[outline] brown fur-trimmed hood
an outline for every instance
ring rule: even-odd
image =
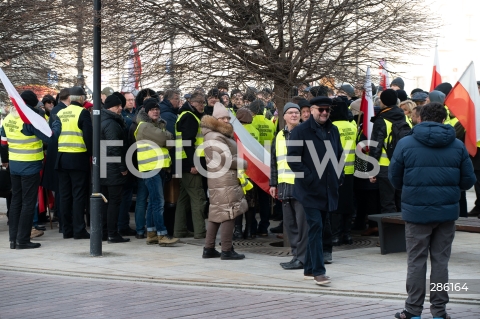
[[[233,138],[233,127],[230,123],[226,123],[218,120],[215,117],[207,115],[204,115],[201,120],[200,127],[201,125],[202,130],[202,134],[205,135],[209,132],[212,131],[220,133],[230,138]]]

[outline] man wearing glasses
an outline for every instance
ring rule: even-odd
[[[330,285],[330,279],[326,274],[324,259],[322,235],[328,212],[336,211],[338,203],[338,188],[343,183],[344,175],[343,170],[339,170],[338,176],[334,165],[339,162],[343,151],[338,128],[334,126],[329,118],[332,100],[324,96],[319,96],[310,100],[311,117],[292,131],[290,137],[290,143],[287,147],[287,161],[290,168],[295,174],[293,197],[303,205],[308,227],[308,241],[304,266],[304,276],[308,279],[312,278],[317,285]],[[324,167],[319,163],[324,163],[328,161]]]
[[[133,121],[135,117],[136,113],[135,104],[135,98],[133,94],[128,92],[124,94],[125,100],[126,98],[126,103],[124,108],[121,113],[124,118],[127,117],[131,119]]]

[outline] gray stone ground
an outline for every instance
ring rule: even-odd
[[[89,240],[63,239],[57,228],[47,230],[44,236],[34,239],[43,246],[34,250],[10,250],[8,246],[8,228],[5,215],[0,215],[0,318],[58,318],[62,317],[117,318],[130,317],[161,318],[247,318],[255,317],[298,318],[309,316],[313,318],[389,318],[402,307],[405,296],[406,252],[380,256],[380,249],[374,246],[376,238],[362,238],[366,243],[362,248],[350,249],[344,246],[334,250],[334,263],[327,266],[327,273],[332,279],[331,287],[323,288],[303,279],[303,270],[284,271],[277,263],[291,259],[286,249],[273,247],[268,244],[277,241],[271,233],[269,238],[237,243],[237,251],[246,253],[247,259],[240,261],[205,260],[201,258],[203,240],[188,239],[174,247],[149,246],[133,237],[131,242],[123,244],[103,244],[104,257],[89,257]],[[457,232],[450,262],[450,278],[468,280],[471,285],[480,286],[480,252],[478,245],[480,234]],[[451,295],[450,310],[454,318],[480,318],[480,293]],[[467,192],[469,207],[473,205],[474,193]],[[4,199],[0,199],[0,212],[5,212]],[[426,312],[422,318],[430,318]],[[480,287],[474,287],[478,293]]]

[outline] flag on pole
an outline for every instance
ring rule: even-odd
[[[475,156],[477,149],[477,142],[480,141],[480,97],[476,81],[474,62],[472,61],[464,72],[447,97],[446,96],[445,104],[454,115],[455,115],[466,130],[465,141],[465,145],[470,155]]]
[[[439,63],[438,52],[438,48],[436,44],[435,48],[435,52],[434,63],[433,69],[431,82],[430,91],[433,91],[438,85],[442,83],[442,81]]]
[[[373,123],[369,120],[374,116],[374,107],[373,105],[372,94],[371,77],[370,66],[367,69],[361,103],[360,110],[363,114],[363,133],[370,141],[373,127]]]
[[[31,124],[45,135],[49,137],[52,135],[52,131],[48,124],[46,120],[27,106],[14,87],[1,68],[0,69],[0,79],[4,86],[14,106],[23,122],[27,124]]]
[[[380,64],[380,68],[379,66],[380,72],[380,78],[381,76],[380,83],[380,87],[381,85],[384,91],[390,87],[390,80],[389,75],[387,69],[387,63],[385,59],[381,59],[379,62]]]
[[[126,62],[124,67],[127,71],[127,80],[123,79],[122,87],[121,92],[133,92],[134,90],[138,91],[140,87],[140,80],[142,72],[141,61],[138,49],[135,38],[132,36],[132,43],[131,48],[129,54],[129,58]]]
[[[243,126],[229,110],[230,116],[232,119],[231,123],[234,129],[234,136],[237,143],[238,156],[244,159],[248,164],[246,172],[248,178],[263,190],[268,193],[270,188],[269,184],[270,176],[270,154]]]

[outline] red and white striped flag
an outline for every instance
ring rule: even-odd
[[[372,97],[371,75],[369,66],[367,69],[363,92],[362,97],[360,109],[363,113],[363,133],[370,141],[373,127],[373,123],[369,120],[374,116],[374,109]]]
[[[480,141],[480,97],[477,86],[474,65],[472,61],[448,95],[445,100],[445,104],[454,115],[455,115],[466,130],[465,141],[465,145],[470,155],[475,156],[477,149],[477,142]]]
[[[45,135],[49,137],[52,135],[52,131],[49,126],[46,120],[27,106],[14,87],[1,68],[0,69],[0,78],[14,106],[23,122],[27,124],[31,124]]]
[[[237,143],[238,156],[244,159],[248,164],[246,172],[247,176],[258,186],[266,192],[269,193],[270,167],[270,154],[265,149],[243,126],[236,118],[234,114],[229,109],[230,116],[232,119],[231,123],[234,129],[234,136]]]
[[[431,82],[430,91],[433,91],[438,85],[442,83],[442,81],[439,63],[438,52],[438,48],[436,45],[435,50],[434,64],[433,69]]]
[[[138,91],[140,86],[140,79],[142,72],[141,62],[137,44],[136,43],[135,38],[132,38],[132,44],[129,55],[129,58],[126,62],[124,67],[127,71],[128,76],[126,80],[123,80],[121,92],[133,92],[134,90]]]
[[[380,75],[381,79],[380,80],[380,87],[381,85],[384,91],[390,87],[390,82],[389,75],[387,69],[387,63],[385,59],[381,59],[379,62],[380,64],[380,68],[379,66],[380,71]]]

